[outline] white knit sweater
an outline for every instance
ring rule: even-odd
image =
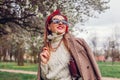
[[[72,80],[71,77],[69,70],[68,65],[70,59],[70,55],[65,46],[64,45],[63,41],[55,52],[51,52],[50,58],[48,62],[46,63],[48,64],[43,64],[42,62],[41,67],[41,74],[43,79],[46,80]],[[52,47],[56,47],[59,43],[62,37],[63,36],[59,36],[59,38],[55,39],[57,40],[52,41]]]

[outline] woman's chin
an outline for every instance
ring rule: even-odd
[[[57,33],[62,34],[66,32],[63,30],[57,30]]]
[[[66,32],[64,32],[57,32],[57,34],[62,34]]]

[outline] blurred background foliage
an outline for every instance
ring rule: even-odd
[[[38,59],[37,55],[40,51],[40,49],[43,45],[43,41],[44,25],[46,17],[52,12],[57,9],[60,9],[62,13],[63,13],[68,17],[69,21],[69,25],[72,29],[76,23],[80,22],[81,24],[87,21],[91,17],[95,17],[99,14],[105,12],[105,10],[109,9],[108,2],[109,4],[109,0],[0,0],[0,61],[15,61],[19,64],[17,65],[24,65],[24,61],[28,61],[32,63],[37,63]]]

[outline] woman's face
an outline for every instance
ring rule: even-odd
[[[60,15],[57,15],[53,17],[50,24],[49,23],[48,29],[54,33],[61,34],[66,32],[67,21],[65,21],[64,17]]]

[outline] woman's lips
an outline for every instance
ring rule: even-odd
[[[64,28],[62,26],[58,26],[57,29],[62,30]]]

